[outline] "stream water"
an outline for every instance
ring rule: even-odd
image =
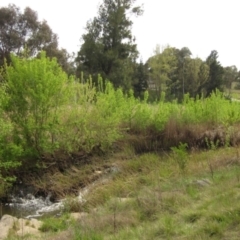
[[[20,218],[38,218],[44,215],[51,215],[59,213],[63,209],[64,205],[65,199],[59,201],[54,203],[50,201],[51,195],[50,192],[46,198],[40,197],[36,198],[36,197],[29,193],[27,194],[22,194],[15,196],[11,196],[11,197],[8,203],[0,203],[0,219],[4,214],[8,214]],[[78,196],[75,197],[80,203],[85,201],[84,197],[91,189],[99,184],[103,184],[110,179],[113,175],[120,170],[115,166],[111,167],[101,174],[101,175],[97,180],[90,184],[86,187],[80,190]]]
[[[63,208],[64,204],[63,200],[58,202],[54,203],[50,201],[50,195],[46,198],[44,199],[43,197],[35,198],[32,194],[28,194],[24,197],[20,197],[12,196],[12,197],[8,203],[2,204],[1,204],[0,208],[0,217],[2,216],[1,215],[8,214],[16,217],[31,218],[37,218],[42,216],[45,214],[55,213],[59,212]]]

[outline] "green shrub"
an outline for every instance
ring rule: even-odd
[[[67,103],[68,98],[68,94],[66,85],[68,80],[66,75],[58,64],[56,59],[50,60],[42,51],[40,58],[31,59],[25,58],[20,58],[12,55],[12,65],[10,66],[5,65],[6,73],[2,75],[5,81],[6,93],[6,99],[4,109],[13,126],[13,131],[14,143],[20,146],[22,146],[26,155],[39,155],[45,152],[51,152],[59,146],[53,136],[59,131],[59,119],[58,111],[59,107]]]

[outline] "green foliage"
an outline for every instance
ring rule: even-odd
[[[4,107],[7,116],[11,121],[13,125],[13,133],[14,143],[22,147],[27,155],[39,155],[46,152],[53,152],[57,147],[57,143],[54,138],[54,136],[59,130],[58,109],[68,102],[68,94],[66,86],[68,80],[65,74],[58,65],[55,59],[47,59],[44,52],[43,52],[40,59],[21,59],[12,55],[12,66],[5,66],[6,72],[4,75],[6,91],[6,101]]]
[[[175,70],[177,66],[177,62],[176,49],[169,46],[166,47],[161,50],[159,45],[157,45],[154,56],[150,58],[147,62],[149,67],[149,75],[150,79],[149,84],[149,88],[155,91],[156,93],[156,99],[160,100],[162,92],[166,91],[166,86],[169,85],[172,78],[173,73]]]
[[[0,23],[1,35],[0,58],[0,66],[4,65],[4,60],[5,58],[9,64],[11,61],[10,54],[15,54],[19,56],[24,55],[24,49],[27,49],[28,53],[31,57],[35,57],[42,50],[46,51],[46,55],[51,58],[56,56],[58,62],[61,66],[66,72],[71,73],[73,68],[69,62],[70,56],[65,49],[58,49],[58,39],[57,35],[53,32],[45,20],[40,22],[38,19],[37,12],[28,7],[26,7],[22,13],[20,10],[20,8],[13,4],[9,4],[8,7],[0,7]]]
[[[168,100],[176,99],[181,102],[185,94],[189,94],[190,96],[196,98],[199,94],[205,97],[209,97],[213,91],[217,90],[223,91],[224,86],[228,88],[230,94],[231,84],[239,79],[239,74],[235,66],[223,68],[218,60],[218,54],[216,50],[212,51],[205,61],[204,61],[199,58],[191,58],[191,51],[186,47],[179,49],[168,46],[161,51],[159,46],[157,46],[154,56],[148,59],[149,70],[149,79],[148,83],[152,98],[154,95],[156,99],[160,99],[161,94],[164,90],[167,94],[166,96]]]
[[[90,153],[96,147],[103,151],[107,151],[111,146],[113,142],[120,138],[121,134],[119,126],[120,126],[121,114],[121,109],[124,99],[122,91],[119,89],[115,91],[111,83],[107,82],[104,90],[97,91],[96,87],[92,83],[91,79],[89,79],[86,84],[80,84],[76,82],[73,82],[71,87],[75,98],[71,103],[71,105],[68,109],[64,108],[62,110],[65,114],[64,118],[61,122],[63,127],[62,132],[59,136],[60,146],[64,147],[68,146],[68,151],[73,151],[80,148]],[[102,81],[99,77],[99,88],[101,85]]]
[[[188,146],[185,142],[184,144],[180,142],[179,146],[177,147],[171,147],[171,149],[173,153],[173,157],[175,161],[176,161],[178,165],[180,170],[183,172],[185,171],[187,165],[188,159],[187,146]]]
[[[143,64],[142,61],[138,64],[137,65],[135,71],[135,78],[134,85],[133,83],[134,89],[135,97],[140,97],[142,99],[147,99],[145,98],[144,98],[144,94],[146,91],[148,87],[148,85],[147,81],[149,76],[148,71],[148,66]]]
[[[102,235],[98,233],[93,230],[90,230],[75,228],[74,236],[73,240],[102,240],[104,239]]]
[[[112,1],[104,0],[103,1],[99,8],[98,16],[91,21],[88,22],[86,28],[87,32],[82,37],[84,42],[83,43],[76,59],[79,71],[84,71],[92,75],[101,74],[105,80],[107,78],[113,83],[114,87],[121,87],[125,90],[129,90],[131,87],[131,83],[134,71],[134,60],[136,60],[138,53],[131,32],[132,21],[130,19],[127,13],[131,12],[136,15],[140,15],[142,12],[140,7],[134,7],[134,1],[130,0],[110,0]]]
[[[50,217],[43,219],[43,223],[39,229],[40,231],[45,232],[56,232],[64,230],[68,228],[72,222],[69,218],[69,216],[70,215],[66,214],[60,217],[61,218]]]
[[[10,173],[22,164],[19,160],[20,155],[21,157],[22,151],[22,147],[16,144],[12,141],[13,137],[13,127],[11,123],[10,123],[4,113],[3,109],[3,105],[6,99],[6,96],[5,87],[1,86],[0,89],[0,112],[1,116],[0,121],[0,190],[0,196],[4,195],[7,188],[11,186],[11,184],[15,181],[15,177]]]
[[[206,60],[206,62],[209,67],[209,77],[207,81],[204,85],[204,88],[206,92],[206,96],[208,96],[214,91],[217,89],[223,91],[223,78],[224,70],[220,63],[220,62],[217,61],[218,57],[218,52],[215,50],[213,50]]]
[[[6,73],[2,74],[6,82],[2,88],[5,94],[2,102],[6,116],[12,121],[5,126],[11,126],[11,132],[12,136],[9,147],[14,155],[21,155],[23,149],[25,155],[38,155],[62,149],[71,152],[81,149],[87,152],[97,149],[104,152],[109,150],[114,142],[118,140],[126,130],[146,131],[151,128],[160,133],[172,119],[179,125],[188,124],[203,124],[210,123],[214,125],[223,124],[229,126],[239,121],[240,117],[239,113],[240,107],[238,102],[228,102],[218,90],[207,99],[198,98],[194,100],[189,94],[184,95],[182,106],[176,102],[165,102],[165,94],[163,93],[160,101],[153,104],[148,104],[149,93],[145,91],[143,100],[136,99],[132,90],[124,95],[121,88],[115,90],[110,82],[104,81],[98,75],[98,84],[94,84],[91,77],[84,82],[67,77],[61,70],[55,60],[50,60],[42,54],[41,59],[20,59],[13,56],[13,66],[6,66]]]
[[[228,94],[231,95],[231,90],[233,86],[232,86],[234,82],[238,82],[240,78],[240,73],[237,68],[236,66],[227,66],[229,67],[225,67],[224,70],[223,78],[223,82],[227,89],[228,90]]]
[[[223,126],[226,131],[225,141],[221,145],[231,146],[235,135],[233,125],[240,122],[240,103],[226,100],[220,91],[215,91],[206,99],[199,96],[195,99],[189,94],[185,94],[181,105],[176,101],[166,102],[164,91],[161,95],[160,100],[150,104],[148,103],[149,93],[145,91],[142,99],[135,97],[132,89],[125,94],[121,88],[115,89],[112,83],[102,79],[98,74],[98,81],[96,85],[91,77],[83,82],[83,75],[80,80],[69,77],[61,70],[55,59],[51,60],[42,53],[40,58],[33,59],[12,57],[12,66],[6,66],[6,71],[2,71],[1,76],[4,81],[1,86],[0,110],[2,115],[0,119],[0,128],[1,132],[0,139],[0,165],[2,179],[11,182],[14,178],[13,171],[22,163],[27,167],[30,159],[35,163],[42,155],[49,153],[55,154],[59,151],[70,153],[81,151],[100,154],[112,151],[116,142],[124,136],[129,136],[135,133],[140,137],[131,147],[142,144],[142,141],[150,146],[173,148],[175,159],[180,168],[183,172],[187,163],[185,156],[184,144],[176,145],[182,141],[191,147],[192,139],[188,138],[188,129],[184,130],[185,125],[197,129],[201,127],[206,130],[207,126],[216,127]],[[200,129],[198,133],[202,134],[204,130]],[[212,139],[208,139],[208,144],[211,144]]]

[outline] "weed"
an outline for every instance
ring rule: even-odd
[[[171,149],[173,153],[173,158],[177,163],[179,167],[179,168],[183,173],[185,172],[188,160],[188,156],[187,149],[188,144],[184,143],[184,144],[180,142],[179,146],[177,147],[171,147]]]
[[[219,139],[217,139],[215,143],[213,140],[209,140],[208,138],[205,138],[205,141],[208,149],[211,150],[216,150],[219,146]]]

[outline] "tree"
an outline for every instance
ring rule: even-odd
[[[147,62],[150,70],[149,79],[151,83],[151,90],[155,91],[157,96],[156,96],[158,100],[159,98],[160,100],[162,91],[166,91],[167,90],[167,86],[170,84],[173,73],[175,70],[177,66],[176,49],[169,46],[165,47],[161,52],[160,47],[161,46],[157,46],[155,50],[155,55],[148,60]]]
[[[135,77],[134,90],[136,98],[137,97],[143,97],[143,93],[148,89],[148,82],[147,84],[148,78],[148,66],[146,63],[145,66],[141,60],[140,63],[136,64]]]
[[[195,93],[195,97],[197,95],[205,96],[206,95],[206,91],[205,91],[204,87],[209,77],[209,66],[206,64],[207,63],[202,61],[202,62],[199,69],[198,78],[199,79],[198,82],[197,88]]]
[[[225,86],[228,90],[229,96],[231,93],[232,85],[233,83],[238,81],[240,78],[240,74],[236,66],[227,66],[229,67],[225,67],[224,70],[223,78],[223,82]]]
[[[171,75],[171,80],[168,85],[169,89],[168,90],[170,96],[171,94],[171,98],[176,98],[179,100],[181,100],[182,99],[184,94],[187,93],[186,80],[187,66],[191,61],[191,56],[192,54],[188,47],[184,47],[180,49],[175,49],[174,54],[177,60],[177,63]]]
[[[214,90],[218,89],[221,91],[223,91],[223,79],[224,69],[218,60],[218,52],[215,50],[213,50],[208,57],[207,56],[206,62],[209,67],[209,75],[208,79],[204,85],[204,86],[206,93],[206,97],[208,97]]]
[[[185,92],[185,76],[187,71],[186,70],[186,61],[191,58],[190,57],[192,54],[188,47],[183,47],[180,51],[179,49],[177,56],[179,65],[178,66],[178,73],[180,81],[182,85],[182,96],[184,96]]]
[[[23,14],[18,7],[14,5],[9,5],[8,7],[4,7],[0,8],[0,66],[2,66],[5,58],[10,63],[10,54],[13,53],[16,55],[20,56],[26,48],[29,56],[34,57],[42,50],[46,51],[47,56],[52,57],[59,57],[60,55],[61,64],[64,70],[68,69],[68,62],[69,57],[65,49],[58,49],[58,39],[57,35],[53,32],[45,20],[41,22],[38,19],[37,13],[30,8],[29,7],[25,8]]]
[[[78,66],[78,71],[84,71],[94,76],[100,73],[104,77],[111,80],[116,88],[120,86],[126,89],[131,88],[131,79],[134,73],[133,70],[134,64],[133,64],[138,55],[138,53],[134,39],[131,33],[132,22],[127,14],[132,13],[138,16],[142,14],[142,9],[139,7],[133,7],[135,0],[103,0],[103,2],[100,6],[98,14],[93,20],[88,22],[86,28],[87,33],[82,35],[83,43],[76,59]]]

